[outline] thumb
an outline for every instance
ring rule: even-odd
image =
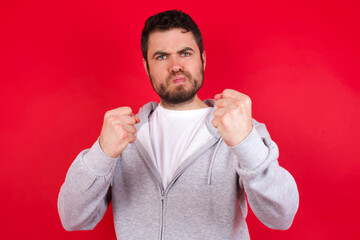
[[[140,119],[134,114],[132,114],[132,116],[134,119],[136,123],[136,124],[140,122]]]

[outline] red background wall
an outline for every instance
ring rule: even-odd
[[[79,151],[90,146],[99,137],[104,111],[129,104],[135,111],[147,101],[157,100],[142,66],[140,46],[140,32],[147,17],[160,11],[177,8],[189,13],[201,28],[207,53],[207,66],[204,86],[200,93],[201,98],[210,98],[225,88],[233,88],[249,95],[253,101],[253,117],[266,124],[273,138],[280,147],[280,164],[289,170],[296,179],[300,194],[300,207],[292,227],[287,231],[268,230],[250,213],[248,219],[252,239],[355,239],[360,233],[358,225],[360,168],[359,125],[360,118],[359,49],[359,9],[355,1],[273,1],[222,1],[218,2],[174,1],[133,1],[126,3],[119,1],[47,1],[43,0],[21,1],[1,0],[0,5],[0,145],[1,239],[115,239],[111,210],[107,212],[103,220],[94,231],[67,232],[61,227],[56,205],[58,192],[69,166]]]

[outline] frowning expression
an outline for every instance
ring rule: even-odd
[[[163,103],[178,104],[191,100],[196,94],[201,87],[204,79],[204,71],[206,63],[205,52],[201,54],[192,32],[188,32],[180,27],[163,31],[158,30],[153,32],[149,35],[147,57],[149,62],[144,61],[144,65],[154,89],[160,97]]]

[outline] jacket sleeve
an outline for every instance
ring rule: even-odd
[[[237,166],[235,166],[240,177],[240,185],[244,188],[250,207],[259,220],[269,228],[286,230],[290,227],[297,211],[299,203],[299,196],[296,182],[289,172],[280,166],[277,159],[279,155],[278,147],[271,139],[269,134],[266,129],[265,125],[259,123],[254,120],[254,127],[248,136],[239,144],[233,147],[232,150],[235,156]]]
[[[58,210],[61,221],[64,228],[69,231],[76,230],[92,230],[102,218],[111,200],[110,184],[112,181],[116,158],[109,158],[101,149],[98,141],[97,140],[91,148],[83,151],[78,155],[68,170],[65,181],[60,190],[58,197]]]

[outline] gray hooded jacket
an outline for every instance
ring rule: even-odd
[[[264,125],[253,120],[253,130],[240,144],[230,148],[223,142],[219,132],[211,125],[212,115],[205,121],[209,132],[213,135],[213,139],[201,147],[178,168],[173,179],[167,188],[163,190],[161,176],[139,140],[129,145],[118,158],[110,158],[102,152],[97,140],[90,149],[82,151],[74,161],[68,171],[65,181],[60,190],[58,201],[58,211],[65,230],[84,230],[93,229],[102,218],[111,200],[116,234],[118,239],[176,240],[193,239],[206,240],[233,239],[250,239],[245,219],[247,214],[246,194],[249,204],[258,219],[271,229],[289,229],[298,208],[299,198],[296,184],[292,176],[278,164],[278,148],[271,139]],[[158,104],[151,101],[140,109],[138,115],[141,121],[136,126],[138,132],[148,121],[149,116]],[[214,106],[214,100],[205,100],[209,106]]]

